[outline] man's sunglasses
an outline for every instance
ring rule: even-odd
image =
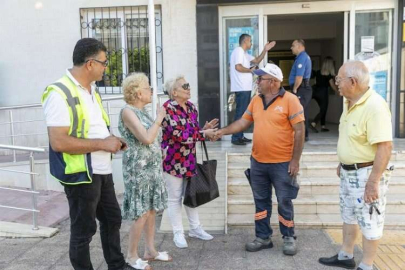
[[[184,90],[190,90],[190,84],[188,83],[186,83],[181,86]]]
[[[90,61],[94,61],[99,63],[103,65],[105,67],[107,67],[109,63],[109,61],[108,60],[104,61],[105,62],[95,59],[89,59],[85,61],[87,62],[86,63]]]
[[[260,82],[266,80],[274,81],[274,79],[272,78],[263,78],[262,76],[258,76],[257,78],[257,82]]]

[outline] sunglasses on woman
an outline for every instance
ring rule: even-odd
[[[188,83],[186,83],[181,86],[184,90],[190,90],[190,84]]]

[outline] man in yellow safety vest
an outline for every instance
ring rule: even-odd
[[[43,93],[42,100],[48,132],[50,145],[49,150],[50,172],[63,185],[69,203],[71,230],[69,254],[72,265],[75,270],[93,269],[90,258],[89,244],[97,229],[96,217],[99,221],[102,246],[105,259],[109,269],[119,270],[124,269],[134,269],[126,263],[120,247],[120,241],[121,211],[116,198],[112,176],[112,168],[111,155],[126,147],[126,143],[120,138],[110,135],[109,128],[110,122],[107,114],[104,110],[99,92],[94,82],[101,80],[108,63],[105,45],[98,40],[89,38],[85,38],[78,41],[73,51],[73,67],[67,70],[65,75],[56,82],[48,86]]]

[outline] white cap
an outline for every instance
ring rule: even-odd
[[[268,63],[264,68],[262,68],[253,71],[255,75],[262,76],[268,74],[276,78],[280,81],[283,81],[283,75],[281,70],[277,65]]]

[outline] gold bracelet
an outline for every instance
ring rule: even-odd
[[[162,127],[160,123],[159,125],[155,120],[154,123],[155,124],[159,127]]]

